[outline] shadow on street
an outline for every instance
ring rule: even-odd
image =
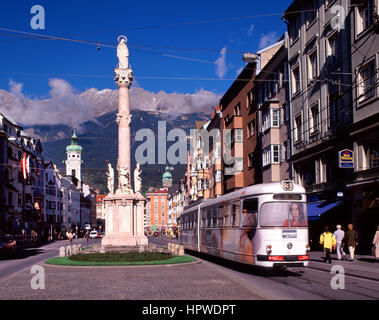
[[[301,277],[303,272],[302,268],[295,268],[297,269],[296,273],[287,269],[281,268],[270,269],[257,266],[250,265],[228,260],[218,257],[197,252],[185,249],[186,253],[199,258],[216,264],[229,269],[240,272],[256,276],[267,277]]]

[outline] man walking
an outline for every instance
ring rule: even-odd
[[[343,241],[345,234],[346,233],[342,230],[341,229],[341,225],[337,225],[337,229],[333,234],[336,240],[336,246],[337,256],[338,260],[341,260],[341,252],[342,254],[343,260],[345,260],[346,256],[346,255],[343,249]]]
[[[326,263],[327,261],[330,265],[331,263],[331,258],[330,253],[333,247],[334,250],[336,245],[336,240],[334,236],[329,230],[328,226],[325,226],[324,232],[320,237],[320,244],[323,245],[326,254],[325,261]]]
[[[355,248],[358,244],[358,233],[353,229],[353,225],[349,223],[348,228],[349,230],[347,231],[345,235],[344,242],[348,246],[350,254],[350,261],[354,261],[354,256]]]

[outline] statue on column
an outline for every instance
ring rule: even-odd
[[[127,166],[119,168],[121,169],[119,174],[120,176],[119,181],[120,179],[120,184],[121,192],[124,193],[129,193],[130,189],[130,178],[129,171]]]
[[[129,51],[126,45],[127,39],[124,35],[120,35],[118,38],[119,43],[117,49],[117,55],[119,62],[118,67],[121,69],[128,69],[129,67]],[[120,39],[121,37],[121,41]]]
[[[108,168],[108,170],[106,174],[107,176],[107,184],[110,194],[114,194],[114,169],[112,167],[111,163],[107,160],[106,160]]]
[[[141,176],[142,170],[140,169],[140,165],[137,161],[136,167],[134,171],[134,179],[135,193],[140,193],[141,191],[142,184],[142,180]]]

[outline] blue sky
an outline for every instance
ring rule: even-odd
[[[4,0],[1,5],[0,18],[0,27],[34,33],[107,43],[117,46],[117,35],[126,34],[130,53],[130,59],[138,85],[147,90],[155,92],[162,90],[167,92],[192,93],[202,88],[220,94],[224,93],[231,84],[231,80],[182,80],[148,79],[143,77],[180,77],[189,78],[232,79],[236,77],[237,70],[243,66],[242,53],[246,51],[255,52],[263,43],[267,44],[279,38],[285,32],[285,25],[279,13],[284,11],[292,1],[161,1],[87,1],[52,1],[33,0],[15,1]],[[55,40],[28,39],[1,34],[10,32],[0,31],[0,88],[9,91],[9,80],[23,84],[23,93],[30,97],[47,97],[49,90],[48,80],[53,77],[67,80],[79,92],[94,87],[98,89],[116,88],[113,78],[113,68],[117,65],[116,49],[104,47],[99,51],[96,46]],[[45,30],[33,30],[30,25],[31,16],[30,8],[37,3],[45,8]],[[277,13],[276,15],[227,21],[180,25],[180,23],[258,15]],[[216,65],[212,63],[219,59],[221,63],[225,60],[226,72],[216,72]],[[192,50],[177,50],[157,47],[177,47],[210,50],[204,52]],[[168,57],[161,54],[171,55],[206,61],[210,63]]]

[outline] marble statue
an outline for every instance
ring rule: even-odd
[[[141,191],[142,184],[142,180],[141,176],[142,170],[140,169],[140,165],[137,161],[136,167],[134,171],[134,179],[135,193],[140,193]]]
[[[129,51],[127,46],[126,45],[127,38],[124,36],[122,35],[118,37],[118,39],[119,43],[117,49],[117,55],[119,62],[118,67],[121,69],[128,69],[129,67]]]
[[[122,192],[128,192],[130,184],[130,182],[129,184],[130,178],[129,171],[127,166],[120,168],[120,176],[119,181],[120,179],[120,187]]]
[[[112,167],[111,163],[108,162],[108,159],[107,162],[107,167],[108,165],[107,177],[108,187],[110,194],[113,194],[114,192],[114,169]]]

